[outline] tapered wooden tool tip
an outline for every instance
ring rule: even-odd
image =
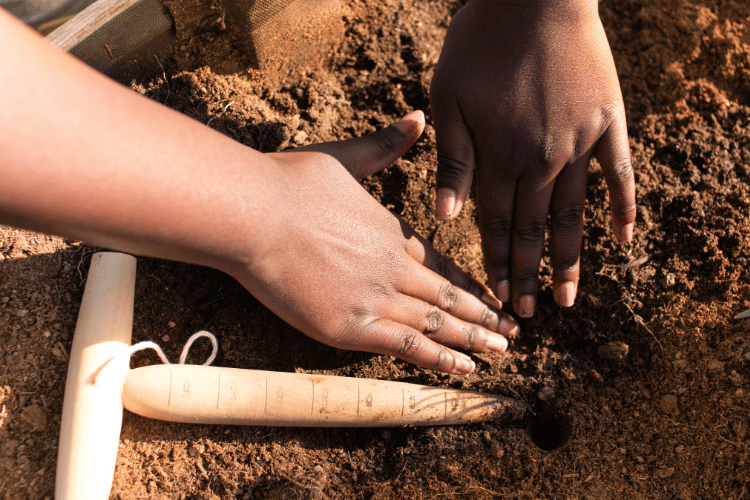
[[[381,427],[464,424],[498,420],[522,419],[525,407],[521,402],[502,396],[398,382],[357,378],[301,374],[190,365],[156,365],[129,370],[123,388],[123,403],[126,409],[145,417],[177,422],[213,424],[315,427]]]

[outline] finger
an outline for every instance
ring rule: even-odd
[[[435,126],[438,160],[435,215],[436,219],[440,221],[446,221],[451,219],[459,213],[470,192],[475,162],[473,139],[468,128],[465,123],[457,102],[451,98],[446,99],[442,94],[438,95],[433,84],[430,97]]]
[[[485,261],[485,269],[488,275],[490,289],[503,302],[509,302],[511,298],[511,251],[514,207],[515,201],[516,181],[489,176],[482,178],[482,172],[490,172],[494,169],[479,169],[480,175],[477,185],[477,193],[479,224]]]
[[[314,144],[288,151],[312,151],[325,153],[337,159],[355,178],[360,179],[373,174],[389,166],[406,152],[417,140],[423,131],[425,126],[424,115],[422,111],[413,111],[403,117],[386,128],[374,133],[358,138],[334,142]]]
[[[556,180],[550,208],[550,219],[552,231],[553,275],[553,296],[556,303],[564,307],[569,307],[573,305],[577,291],[579,275],[580,252],[583,233],[583,224],[587,167],[590,159],[590,153],[567,166],[561,171]]]
[[[362,334],[362,338],[374,339],[374,343],[363,348],[372,352],[394,356],[422,367],[441,372],[458,375],[465,375],[471,373],[476,366],[469,356],[455,351],[430,340],[415,329],[403,324],[388,320],[381,319],[368,324]]]
[[[512,290],[514,311],[520,316],[526,318],[532,317],[535,310],[538,285],[539,266],[543,252],[546,224],[553,188],[552,184],[540,185],[534,180],[525,177],[518,182],[516,210],[513,225],[512,258]]]
[[[396,306],[391,306],[387,313],[389,318],[395,321],[409,326],[419,331],[429,339],[443,345],[475,352],[503,352],[507,351],[508,341],[504,336],[493,332],[477,324],[463,321],[436,306],[410,296],[401,294],[396,302]]]
[[[422,264],[414,260],[406,275],[409,281],[401,284],[400,291],[405,294],[428,303],[459,319],[479,326],[507,337],[516,337],[521,329],[513,318],[498,309],[484,287],[457,268],[453,263],[436,253],[428,252]]]
[[[601,165],[608,187],[612,216],[612,229],[617,239],[625,243],[632,239],[633,230],[636,214],[635,187],[634,174],[631,162],[624,108],[617,111],[615,118],[603,135],[598,144],[596,151],[596,157]]]

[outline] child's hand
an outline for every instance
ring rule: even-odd
[[[572,306],[577,289],[585,196],[586,173],[590,158],[596,157],[601,165],[609,187],[613,232],[620,241],[630,241],[635,215],[634,180],[630,160],[624,108],[612,56],[598,14],[596,0],[563,0],[558,2],[475,0],[461,10],[451,23],[431,89],[431,102],[438,146],[438,164],[436,217],[445,221],[457,215],[470,190],[475,164],[477,171],[477,199],[486,266],[492,291],[503,301],[513,300],[515,311],[522,317],[533,316],[547,216],[551,214],[554,294],[557,304]]]
[[[264,247],[243,270],[231,272],[250,291],[278,315],[311,337],[336,347],[392,355],[424,367],[453,374],[468,374],[475,365],[469,357],[446,347],[482,352],[504,352],[507,347],[506,336],[516,336],[519,327],[510,317],[499,312],[500,303],[487,293],[487,289],[466,275],[444,257],[402,220],[383,207],[361,187],[352,175],[365,176],[388,166],[416,142],[424,126],[422,112],[415,112],[384,130],[359,139],[316,145],[271,155],[280,168],[284,195],[272,209],[278,216],[272,227],[262,229],[266,234]]]

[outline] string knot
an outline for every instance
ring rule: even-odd
[[[102,375],[106,372],[107,367],[116,359],[126,355],[128,359],[136,352],[148,349],[153,349],[164,364],[172,364],[168,359],[159,345],[151,341],[145,341],[134,345],[127,349],[122,351],[105,362],[97,371],[92,379],[91,383],[96,387],[101,387]],[[207,366],[212,364],[216,357],[218,352],[218,342],[215,336],[211,333],[207,331],[199,331],[191,336],[187,341],[180,356],[178,364],[185,364],[191,347],[194,342],[202,337],[208,338],[212,344],[212,353],[201,366]]]

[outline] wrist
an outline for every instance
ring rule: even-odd
[[[524,24],[577,23],[585,19],[590,19],[592,15],[598,18],[598,0],[475,0],[470,4],[490,20],[507,19],[513,22],[520,22]]]

